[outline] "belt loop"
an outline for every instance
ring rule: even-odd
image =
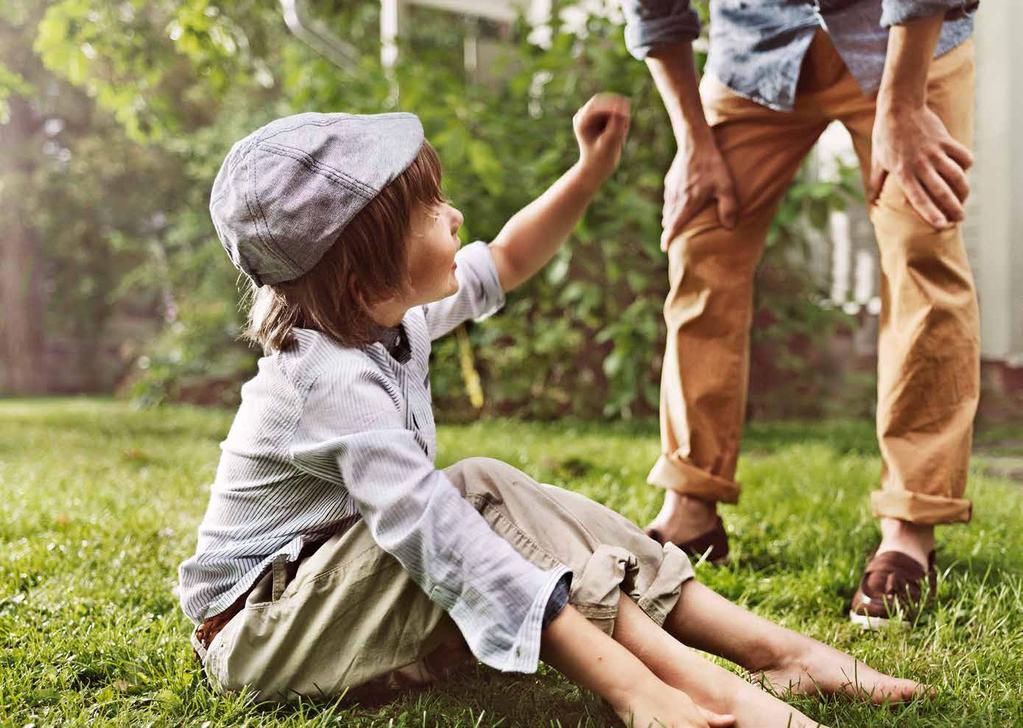
[[[286,555],[282,554],[272,561],[272,593],[271,600],[276,601],[280,598],[285,588],[287,579],[286,566]]]

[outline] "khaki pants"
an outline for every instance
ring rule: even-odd
[[[388,698],[396,689],[427,684],[470,656],[453,621],[410,578],[397,561],[376,545],[362,520],[345,533],[331,538],[299,565],[294,579],[285,585],[283,564],[265,575],[248,597],[244,608],[214,637],[203,663],[214,689],[233,692],[248,688],[260,699],[333,698],[350,688],[351,697]],[[628,595],[659,625],[676,603],[683,583],[694,575],[689,559],[673,545],[660,546],[622,516],[578,494],[536,482],[508,464],[485,458],[470,458],[448,468],[445,473],[497,532],[533,563],[546,571],[561,563],[573,569],[570,604],[610,635],[614,624],[620,592]]]
[[[701,96],[714,136],[734,179],[740,207],[739,224],[731,231],[720,225],[714,203],[698,214],[669,246],[670,291],[664,309],[668,332],[661,387],[662,454],[648,477],[650,483],[709,501],[737,502],[740,488],[734,479],[746,403],[753,280],[773,215],[796,171],[827,125],[837,119],[851,132],[865,185],[869,177],[875,101],[862,93],[824,32],[818,32],[804,60],[794,110],[777,112],[737,95],[709,75],[702,80]],[[979,388],[979,320],[975,289],[958,225],[938,232],[916,214],[891,175],[870,214],[880,249],[882,303],[879,340],[877,430],[883,464],[880,489],[872,494],[873,515],[924,524],[969,521],[972,503],[963,499]],[[973,43],[969,41],[931,63],[926,101],[958,141],[971,145],[973,105]]]

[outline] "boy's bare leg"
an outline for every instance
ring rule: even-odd
[[[715,712],[734,716],[736,728],[814,728],[821,725],[780,700],[725,669],[707,660],[680,642],[650,619],[628,596],[621,596],[613,637],[636,656],[662,681],[683,691],[699,705]]]
[[[907,701],[926,693],[928,689],[915,681],[892,677],[876,671],[851,656],[811,638],[775,624],[736,605],[695,580],[690,580],[683,585],[679,601],[665,620],[664,629],[687,645],[722,656],[745,668],[779,693],[810,694],[845,694],[858,697],[868,697],[875,703]]]
[[[695,703],[689,695],[659,678],[646,664],[623,645],[597,628],[570,605],[542,632],[541,658],[578,684],[596,692],[605,698],[627,727],[634,728],[731,728],[736,724],[733,716],[717,714]]]

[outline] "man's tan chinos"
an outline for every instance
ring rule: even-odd
[[[669,244],[670,291],[664,310],[668,333],[661,388],[662,455],[648,476],[651,483],[709,501],[736,502],[740,492],[735,473],[747,395],[753,279],[771,221],[794,174],[829,122],[838,120],[850,131],[866,185],[869,176],[875,100],[862,92],[824,31],[818,31],[804,60],[793,111],[776,111],[738,95],[708,74],[700,85],[703,104],[718,146],[732,174],[740,208],[737,226],[732,231],[721,225],[713,201]],[[872,494],[873,514],[925,525],[970,520],[971,502],[963,498],[979,387],[979,322],[976,295],[959,225],[936,231],[913,210],[892,175],[869,212],[880,250],[881,306],[878,358],[877,431],[883,463],[881,487]],[[974,46],[970,40],[931,62],[926,101],[955,139],[970,147],[972,137]]]

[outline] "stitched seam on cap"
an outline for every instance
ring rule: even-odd
[[[247,140],[242,140],[234,155],[229,156],[227,172],[232,173],[239,165],[244,163],[255,141]]]
[[[264,141],[285,133],[307,126],[325,127],[340,123],[348,122],[354,119],[362,120],[369,119],[391,119],[407,115],[410,112],[388,112],[379,114],[345,114],[339,117],[332,115],[323,119],[305,119],[291,126],[278,129],[272,132],[261,135],[256,141]],[[298,116],[305,116],[304,113]]]
[[[257,141],[260,142],[270,139],[281,134],[296,130],[306,126],[311,126],[322,127],[331,125],[341,120],[329,118],[328,119],[318,120],[308,119],[294,125],[275,130],[271,133],[260,136]]]
[[[301,163],[312,171],[321,173],[329,179],[347,187],[356,194],[365,195],[368,199],[372,199],[378,194],[378,190],[341,171],[327,165],[302,150],[284,145],[265,143],[261,145],[268,151],[275,152],[293,159]]]
[[[269,152],[277,153],[297,161],[311,171],[316,172],[368,200],[372,200],[379,191],[335,169],[324,164],[305,152],[294,148],[262,142],[260,146]]]
[[[267,241],[260,232],[258,218],[256,214],[254,213],[250,199],[250,195],[248,191],[243,195],[247,210],[254,223],[254,228],[258,239],[263,246],[265,251],[278,262],[286,266],[294,264],[287,260],[282,258],[280,254]],[[244,256],[246,264],[252,267],[249,263],[248,256]],[[240,258],[243,256],[240,246],[238,249]],[[261,280],[265,275],[258,275]]]
[[[259,197],[254,192],[253,199],[255,200],[258,211],[263,223],[267,235],[272,243],[277,246],[277,241],[269,225]],[[288,261],[296,268],[302,267],[291,258],[282,246],[279,250],[274,249],[284,258]]]
[[[260,201],[256,192],[256,175],[255,164],[251,164],[251,171],[253,198],[256,204],[261,219],[272,246],[268,246],[270,253],[289,268],[289,274],[293,274],[296,271],[303,271],[304,267],[295,261],[282,246],[278,248],[276,240],[269,226]],[[258,219],[255,220],[258,231]]]

